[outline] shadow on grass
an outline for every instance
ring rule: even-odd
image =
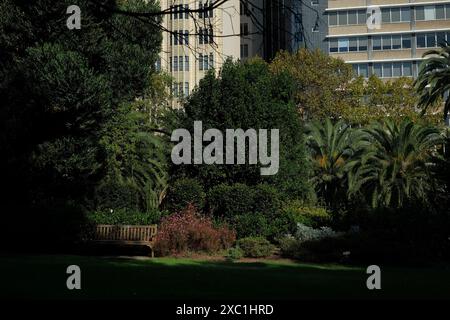
[[[450,280],[449,269],[382,268],[382,290],[370,291],[366,288],[367,275],[364,268],[347,267],[338,265],[320,265],[270,261],[238,263],[223,261],[205,261],[177,258],[133,259],[85,256],[5,256],[1,257],[0,273],[4,276],[1,296],[9,298],[56,299],[278,299],[306,299],[409,298],[450,298],[448,287]],[[73,263],[81,267],[82,289],[70,291],[66,287],[66,268]]]

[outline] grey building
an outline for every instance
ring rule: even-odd
[[[328,6],[328,0],[292,0],[292,26],[290,43],[291,41],[291,50],[295,51],[300,48],[315,49],[320,49],[324,52],[328,52],[328,43],[326,38],[328,33],[328,18],[326,14],[326,10]]]

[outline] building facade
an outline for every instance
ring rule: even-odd
[[[228,0],[223,4],[210,10],[194,11],[200,9],[211,8],[213,3],[211,0],[162,0],[160,4],[162,10],[172,9],[173,14],[163,16],[163,38],[160,58],[157,64],[157,69],[164,70],[173,77],[173,95],[180,98],[188,95],[210,69],[219,69],[228,58],[235,60],[244,60],[253,56],[263,56],[263,38],[259,28],[254,23],[256,16],[259,21],[263,21],[263,14],[258,5],[262,5],[263,0],[252,1],[253,5],[244,5],[238,0]]]
[[[402,76],[413,77],[417,76],[422,57],[425,52],[436,47],[444,41],[450,41],[450,1],[440,0],[431,1],[421,0],[329,0],[326,12],[328,23],[328,32],[327,37],[328,51],[331,56],[341,58],[352,65],[356,74],[366,77],[374,74],[382,78],[393,78]],[[378,29],[373,24],[376,11],[372,11],[373,6],[379,8],[381,14]]]
[[[328,30],[328,17],[325,10],[328,8],[328,1],[321,0],[309,1],[301,1],[297,0],[292,2],[293,8],[293,12],[291,21],[292,29],[291,36],[292,50],[295,51],[301,48],[306,48],[312,50],[319,49],[324,52],[328,52],[328,44],[327,40]]]

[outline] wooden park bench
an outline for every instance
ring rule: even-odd
[[[154,249],[153,251],[154,242],[157,231],[157,225],[97,225],[90,240],[95,243],[106,243],[122,245],[141,245],[149,247],[151,251],[151,256],[154,257]]]

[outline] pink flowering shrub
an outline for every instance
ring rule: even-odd
[[[223,249],[227,249],[231,247],[235,240],[235,232],[229,229],[225,226],[218,227],[214,227],[211,219],[196,213],[194,205],[189,204],[185,209],[177,213],[164,217],[158,229],[155,246],[155,252],[161,256],[173,254],[178,254],[186,252],[215,252]]]

